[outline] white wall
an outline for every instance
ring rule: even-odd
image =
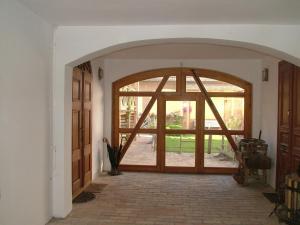
[[[0,202],[0,225],[41,225],[46,223],[51,216],[51,196],[50,168],[51,164],[50,143],[50,110],[51,82],[50,77],[52,54],[52,41],[53,31],[52,27],[19,3],[12,0],[0,0],[0,111],[0,189],[1,193]]]
[[[269,181],[268,182],[275,188],[276,176],[276,166],[277,144],[277,124],[278,118],[277,120],[278,112],[278,64],[279,60],[273,59],[267,56],[262,62],[262,68],[269,68],[269,81],[265,82],[262,82],[262,91],[261,95],[262,113],[261,121],[262,133],[262,138],[266,141],[269,146],[268,150],[268,154],[272,160],[272,168],[269,173],[268,177]]]
[[[92,179],[96,178],[98,174],[102,171],[103,165],[103,123],[104,119],[103,115],[105,106],[104,105],[104,93],[103,89],[104,83],[104,79],[99,80],[98,75],[98,70],[100,66],[104,70],[104,63],[101,59],[99,60],[93,60],[91,61],[93,77],[92,90]]]
[[[253,84],[253,136],[258,136],[261,125],[261,72],[261,60],[255,59],[183,59],[185,60],[175,59],[107,59],[103,62],[105,63],[104,82],[105,101],[104,118],[105,118],[104,125],[104,135],[109,138],[111,138],[111,127],[112,89],[111,91],[112,82],[117,80],[125,76],[138,72],[159,68],[176,67],[180,67],[181,63],[185,67],[203,68],[221,71],[227,73],[237,76]],[[110,167],[109,160],[104,156],[104,169],[109,171]]]

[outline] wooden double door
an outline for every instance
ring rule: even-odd
[[[288,62],[283,61],[279,63],[279,85],[278,83],[279,90],[278,113],[278,136],[277,159],[277,188],[284,183],[285,179],[285,175],[295,172],[300,164],[300,68]]]
[[[90,68],[89,64],[85,64],[78,67],[75,67],[73,71],[72,90],[72,190],[73,198],[80,194],[90,183],[92,178],[92,129],[91,125],[92,113],[92,77]]]

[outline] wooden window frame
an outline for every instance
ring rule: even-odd
[[[201,137],[198,144],[204,148],[204,135],[225,135],[230,143],[235,152],[237,147],[232,138],[232,135],[242,135],[245,137],[251,137],[252,131],[252,84],[235,76],[225,73],[217,71],[205,69],[183,68],[165,68],[141,72],[130,75],[112,83],[112,144],[115,146],[119,145],[119,133],[130,133],[130,136],[123,148],[122,157],[123,157],[134,138],[137,133],[152,133],[158,136],[162,135],[162,130],[161,123],[157,122],[157,127],[154,129],[141,128],[142,123],[151,109],[155,101],[157,101],[157,115],[161,114],[162,110],[162,102],[158,99],[169,99],[173,98],[180,99],[205,99],[209,105],[213,112],[222,129],[220,130],[205,130],[203,127],[201,131],[167,131],[175,134],[179,132],[188,133],[193,132]],[[233,97],[244,98],[244,130],[228,130],[223,120],[219,114],[217,109],[213,110],[214,106],[211,97]],[[119,128],[119,96],[139,96],[152,97],[134,128]],[[162,151],[157,151],[157,166],[135,165],[120,165],[120,169],[128,171],[149,171],[172,172],[184,172],[207,173],[231,173],[237,170],[234,168],[204,167],[203,159],[201,160],[202,168],[196,165],[193,170],[186,168],[178,168],[180,167],[166,169],[165,164],[159,161],[164,159]],[[200,77],[208,78],[225,82],[242,88],[245,92],[207,92],[200,79]],[[157,77],[163,77],[155,92],[139,92],[135,91],[129,92],[123,92],[119,89],[136,82]],[[202,92],[186,92],[186,76],[192,76]],[[176,92],[161,92],[170,76],[176,76]],[[157,144],[158,148],[164,146],[164,142],[163,138],[157,138]],[[164,118],[163,114],[160,119]],[[204,120],[204,112],[202,116]]]

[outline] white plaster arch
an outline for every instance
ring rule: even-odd
[[[114,52],[120,51],[131,48],[144,46],[164,44],[209,44],[223,46],[244,48],[250,50],[270,56],[296,64],[300,66],[300,60],[294,56],[286,53],[282,51],[265,46],[245,42],[226,40],[217,39],[191,38],[170,38],[166,39],[159,39],[143,40],[128,42],[107,47],[103,49],[90,53],[67,64],[69,66],[75,66],[94,58],[103,57],[110,54]]]
[[[72,67],[85,61],[123,49],[138,46],[165,43],[203,43],[234,46],[246,48],[289,61],[300,66],[300,45],[298,45],[300,37],[300,26],[268,25],[186,25],[174,26],[142,26],[88,27],[58,27],[55,32],[54,37],[53,64],[52,89],[52,112],[53,174],[52,178],[53,190],[52,196],[53,202],[53,215],[57,217],[64,217],[71,211],[72,207],[71,172],[71,89]]]

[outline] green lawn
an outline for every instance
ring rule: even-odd
[[[181,152],[188,153],[196,152],[195,151],[195,135],[191,135],[189,134],[187,135],[182,135],[181,138]],[[180,152],[180,137],[178,134],[177,136],[173,135],[167,135],[166,138],[166,151],[169,152]],[[220,151],[222,143],[222,141],[221,136],[213,136],[212,141],[212,153],[216,153]],[[208,140],[208,136],[205,136],[205,152],[207,152]],[[225,138],[224,144],[227,145],[227,141]]]

